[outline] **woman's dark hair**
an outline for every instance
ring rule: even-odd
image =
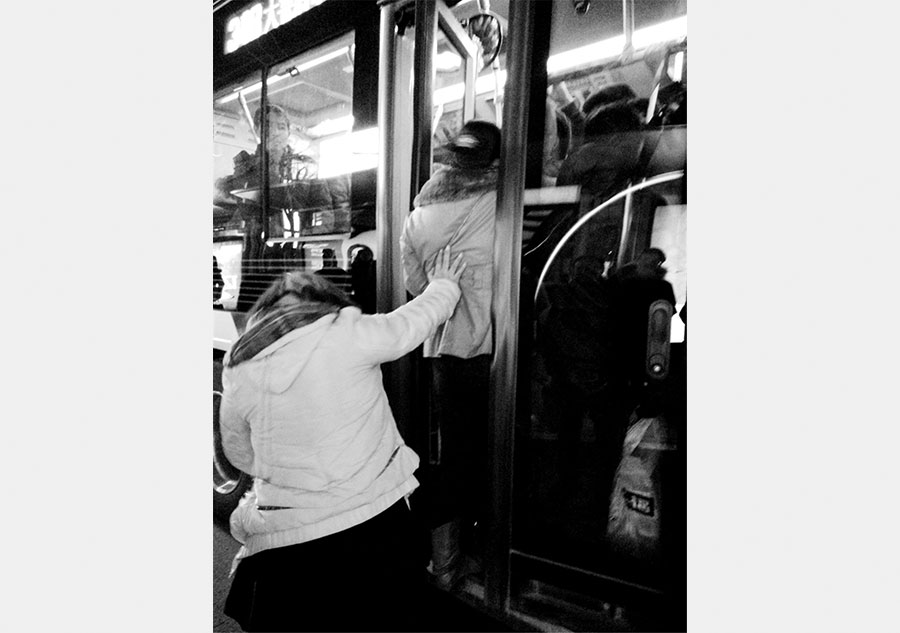
[[[323,307],[340,309],[356,305],[343,290],[323,276],[307,272],[291,271],[279,275],[254,304],[249,313],[248,326],[256,321],[287,295],[292,295],[304,303]]]
[[[465,169],[483,169],[488,167],[500,157],[501,143],[501,131],[494,123],[484,120],[473,119],[465,123],[454,138],[444,147],[450,154],[450,162],[457,167]]]
[[[636,131],[642,129],[643,123],[641,116],[633,106],[625,102],[619,102],[613,104],[596,108],[587,118],[584,125],[585,135],[589,137],[618,132]]]

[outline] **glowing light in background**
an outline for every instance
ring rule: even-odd
[[[625,43],[624,35],[618,36],[550,56],[547,63],[547,74],[556,74],[584,66],[595,64],[605,60],[617,57],[623,50]],[[656,44],[681,38],[686,36],[686,15],[678,18],[633,31],[632,46],[637,50]]]
[[[322,140],[319,146],[319,159],[318,178],[325,178],[370,169],[377,167],[379,154],[378,147],[378,127],[373,127],[351,133],[339,135]]]
[[[547,71],[550,75],[564,72],[580,67],[595,65],[603,61],[619,57],[624,47],[625,40],[624,35],[611,38],[550,56],[547,62]],[[633,34],[632,43],[636,50],[653,45],[686,37],[686,17],[681,17],[637,30]],[[464,83],[458,83],[435,90],[432,103],[436,106],[462,100],[464,93]],[[495,87],[493,75],[487,74],[479,77],[476,81],[475,90],[478,95],[493,91]],[[497,74],[497,81],[501,86],[505,84],[506,72],[501,70]]]

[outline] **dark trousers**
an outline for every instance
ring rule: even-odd
[[[433,528],[456,518],[462,518],[469,524],[483,517],[483,498],[486,493],[487,471],[487,432],[489,405],[490,355],[485,355],[464,359],[446,355],[432,359],[432,418],[440,426],[440,464],[435,468],[431,493],[431,523]]]
[[[415,548],[417,536],[412,516],[404,500],[400,499],[396,504],[366,522],[335,534],[303,543],[264,551],[242,560],[235,573],[224,611],[226,615],[238,621],[245,631],[399,631],[420,630],[415,611],[420,597],[423,563]]]

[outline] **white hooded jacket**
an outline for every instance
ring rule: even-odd
[[[224,369],[220,424],[224,452],[233,465],[254,476],[254,486],[231,515],[231,534],[244,545],[235,560],[268,549],[307,541],[345,530],[376,515],[419,486],[413,474],[418,465],[418,456],[405,444],[398,431],[382,383],[380,364],[397,359],[415,348],[450,316],[461,294],[458,285],[447,278],[432,281],[420,297],[388,314],[364,315],[358,308],[349,307],[288,333],[246,362]]]

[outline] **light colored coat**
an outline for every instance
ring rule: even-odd
[[[414,349],[451,314],[461,294],[454,280],[439,279],[432,281],[420,297],[388,314],[363,315],[357,307],[347,307],[287,334],[246,362],[224,369],[220,424],[224,452],[233,465],[254,476],[254,486],[231,516],[232,535],[244,545],[235,561],[266,549],[308,541],[347,529],[373,517],[419,486],[413,474],[420,458],[405,444],[398,431],[382,383],[380,363],[395,360]],[[259,511],[259,506],[277,506],[289,509]]]
[[[439,251],[449,245],[453,258],[462,255],[467,267],[460,280],[462,296],[451,318],[424,342],[424,357],[436,357],[443,354],[464,358],[493,353],[492,324],[493,262],[496,207],[496,171],[470,174],[466,171],[442,167],[428,181],[415,201],[416,207],[407,218],[400,240],[405,286],[412,295],[420,295],[427,283],[426,271],[431,268]]]

